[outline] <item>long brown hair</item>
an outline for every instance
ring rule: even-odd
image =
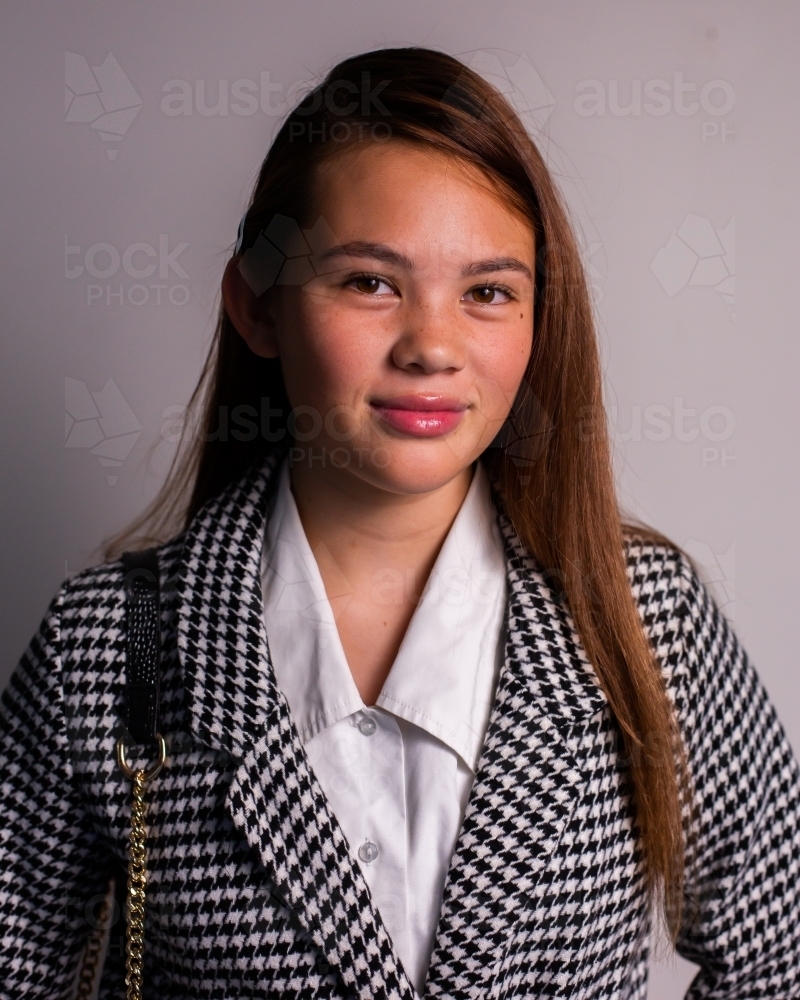
[[[682,807],[688,783],[675,715],[633,601],[625,566],[623,526],[616,500],[601,389],[601,374],[590,303],[580,257],[566,213],[545,162],[513,109],[497,90],[453,57],[421,47],[369,52],[341,62],[288,116],[268,151],[240,232],[240,253],[253,246],[277,215],[311,226],[314,174],[320,163],[359,142],[398,139],[416,142],[476,165],[530,222],[535,236],[536,266],[533,349],[522,385],[502,432],[483,456],[518,535],[564,595],[586,651],[614,714],[627,758],[648,889],[661,910],[673,938],[677,935],[684,881],[684,835]],[[204,504],[242,474],[251,463],[265,457],[286,428],[290,407],[278,361],[253,355],[222,308],[216,336],[189,410],[199,416],[200,433],[185,430],[186,441],[159,496],[135,525],[108,548],[113,555],[136,534],[141,541],[161,538],[181,521],[186,525]],[[253,422],[268,408],[271,424]]]

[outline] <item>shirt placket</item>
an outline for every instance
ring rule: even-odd
[[[408,919],[408,843],[406,832],[405,766],[403,736],[396,719],[390,713],[374,708],[355,713],[350,721],[359,743],[359,773],[357,781],[359,792],[361,821],[359,837],[352,847],[388,931],[401,955],[407,954],[410,943]]]

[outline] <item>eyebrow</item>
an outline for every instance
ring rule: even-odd
[[[465,266],[462,270],[462,277],[481,275],[498,271],[504,271],[509,270],[521,273],[531,280],[533,276],[529,267],[519,259],[511,256],[504,256],[475,262]]]
[[[384,244],[368,241],[356,240],[343,244],[337,245],[324,252],[319,259],[323,261],[341,257],[357,257],[377,260],[409,270],[414,270],[413,260]],[[517,271],[525,276],[531,281],[533,277],[531,270],[524,262],[513,256],[501,256],[473,262],[463,267],[461,273],[462,277],[478,276],[500,271]]]

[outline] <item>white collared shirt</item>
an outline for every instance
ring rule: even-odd
[[[478,462],[471,486],[442,547],[375,706],[366,708],[352,678],[319,569],[306,537],[290,487],[288,464],[284,464],[266,527],[262,572],[266,631],[278,686],[284,693],[311,764],[367,882],[387,930],[417,992],[422,993],[434,944],[444,885],[484,741],[503,652],[506,576],[504,552],[485,472]]]

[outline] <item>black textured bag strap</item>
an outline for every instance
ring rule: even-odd
[[[159,732],[159,690],[160,656],[160,587],[158,558],[155,548],[143,551],[123,553],[122,558],[125,575],[127,636],[126,685],[124,704],[124,722],[134,744],[150,744]]]

